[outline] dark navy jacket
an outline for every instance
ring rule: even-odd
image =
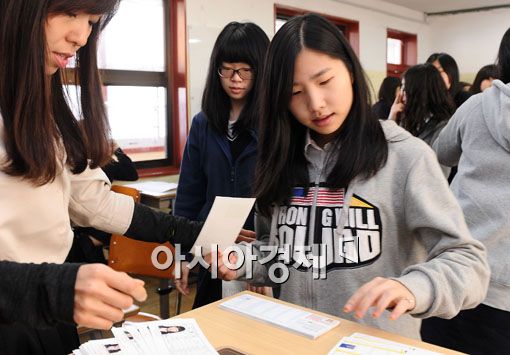
[[[218,133],[209,123],[204,113],[200,112],[193,119],[182,161],[174,213],[176,215],[185,217],[189,219],[202,221],[206,219],[216,196],[241,197],[251,197],[256,159],[257,135],[256,131],[250,131],[251,140],[235,162],[232,157],[229,142],[225,134]],[[243,227],[254,231],[253,216],[253,210]]]

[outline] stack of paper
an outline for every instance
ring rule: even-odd
[[[342,338],[327,355],[352,354],[375,355],[395,355],[399,354],[412,355],[439,355],[439,353],[434,352],[418,348],[408,345],[360,333],[355,333],[350,336]]]
[[[81,345],[79,349],[73,351],[73,355],[98,355],[119,354],[123,355],[156,354],[178,354],[201,355],[217,354],[217,353],[202,332],[194,319],[167,319],[167,320],[137,323],[126,323],[121,327],[111,329],[116,338],[97,340],[92,340]]]
[[[313,339],[315,339],[338,325],[340,321],[335,319],[320,315],[297,308],[256,296],[247,294],[238,296],[220,304],[219,307],[261,321],[268,323]]]

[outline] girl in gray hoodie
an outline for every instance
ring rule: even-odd
[[[498,62],[501,80],[495,80],[492,87],[472,97],[461,106],[440,134],[434,146],[440,163],[449,166],[458,165],[458,171],[450,186],[463,210],[468,227],[474,238],[482,242],[487,248],[491,274],[488,292],[481,305],[473,309],[464,311],[451,320],[433,319],[424,322],[422,332],[424,340],[472,354],[501,354],[509,352],[510,346],[510,192],[509,184],[510,168],[510,28],[504,35],[499,49]]]
[[[339,30],[319,15],[304,15],[290,20],[278,31],[270,45],[261,92],[261,125],[255,187],[258,206],[256,225],[257,241],[243,247],[259,259],[236,270],[230,270],[219,260],[219,274],[223,279],[246,278],[259,285],[280,284],[280,299],[310,308],[355,320],[410,337],[419,338],[420,318],[432,316],[452,317],[464,308],[476,306],[485,296],[488,279],[488,268],[483,245],[471,237],[458,204],[449,189],[432,150],[422,141],[390,121],[379,121],[371,114],[369,94],[363,71],[355,54]]]

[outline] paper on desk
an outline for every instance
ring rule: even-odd
[[[179,186],[175,183],[171,183],[162,181],[145,181],[124,185],[128,187],[134,188],[140,191],[141,193],[156,196],[163,195],[168,193],[176,189]]]
[[[255,198],[238,198],[217,196],[214,202],[203,227],[191,251],[194,255],[197,246],[202,246],[202,256],[211,252],[211,248],[213,244],[218,244],[218,251],[223,251],[228,247],[235,244],[235,241],[247,218],[255,202]]]
[[[327,355],[348,354],[381,355],[394,355],[398,354],[407,355],[441,355],[438,353],[408,345],[361,333],[354,333],[349,336],[342,338]]]
[[[279,303],[266,298],[255,296],[248,294],[243,294],[219,304],[220,308],[234,312],[257,320],[265,322],[310,338],[314,339],[334,328],[341,322],[335,319],[314,313],[295,307]]]

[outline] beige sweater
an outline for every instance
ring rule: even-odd
[[[44,262],[63,263],[71,247],[73,236],[70,221],[81,226],[90,226],[107,232],[123,234],[128,228],[131,222],[134,206],[133,198],[111,192],[109,180],[101,169],[86,169],[83,173],[74,175],[66,165],[52,182],[39,187],[21,178],[9,176],[0,170],[0,260],[40,263]],[[0,140],[0,165],[5,164],[6,156],[3,141]],[[3,121],[0,115],[0,137],[3,137]]]

